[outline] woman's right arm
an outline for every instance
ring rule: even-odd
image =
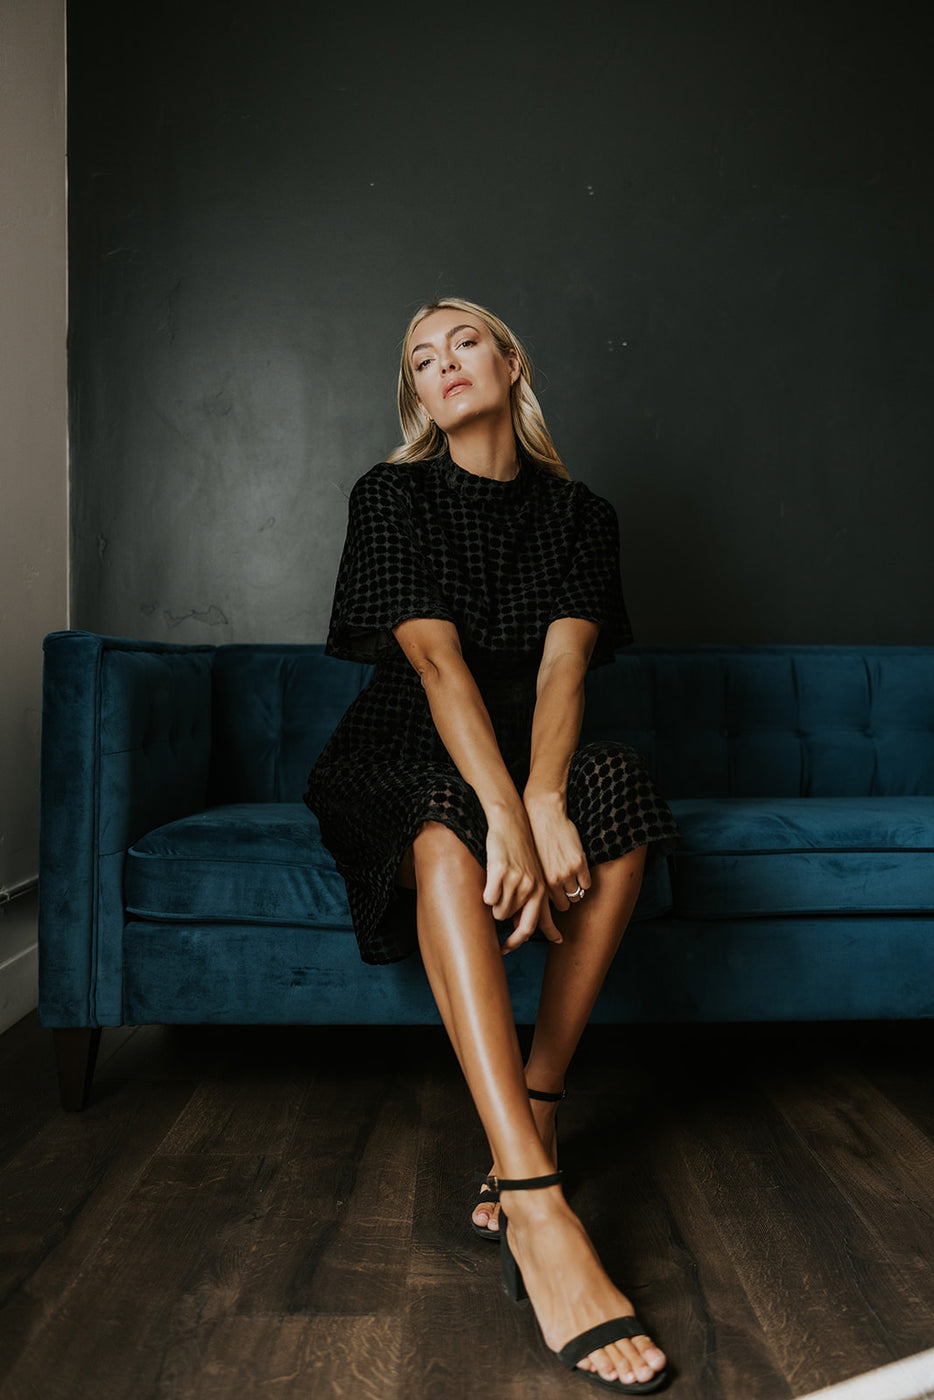
[[[560,935],[552,920],[547,889],[525,808],[503,760],[484,701],[462,654],[456,626],[444,620],[409,619],[392,630],[401,648],[420,677],[437,731],[459,772],[476,793],[487,820],[487,879],[483,897],[497,919],[515,918],[514,930],[502,945],[505,952],[518,947],[540,927],[549,939],[560,942]]]

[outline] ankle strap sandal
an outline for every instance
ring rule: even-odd
[[[636,1315],[631,1314],[605,1320],[568,1341],[559,1351],[553,1352],[541,1336],[542,1343],[552,1356],[556,1356],[567,1369],[608,1391],[628,1395],[639,1395],[657,1392],[667,1384],[669,1377],[665,1369],[649,1381],[624,1383],[619,1380],[606,1380],[596,1372],[581,1370],[577,1364],[595,1350],[614,1342],[648,1334],[645,1327]],[[512,1300],[518,1302],[529,1297],[508,1241],[508,1217],[501,1209],[500,1218],[502,1279],[505,1291]],[[499,1190],[522,1190],[543,1189],[559,1183],[562,1177],[561,1171],[541,1177],[511,1180],[493,1177],[487,1178]]]

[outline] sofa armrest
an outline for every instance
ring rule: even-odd
[[[123,869],[127,847],[152,828],[205,807],[211,738],[211,646],[170,646],[72,631],[52,633],[44,641],[43,700],[40,794],[39,1011],[42,1024],[53,1027],[116,1025],[122,1022]]]

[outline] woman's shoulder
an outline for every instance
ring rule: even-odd
[[[356,480],[351,490],[351,499],[357,502],[389,503],[403,501],[409,493],[424,481],[427,469],[432,465],[428,462],[394,463],[383,461],[374,465]]]
[[[611,502],[599,495],[582,480],[560,477],[543,469],[539,469],[539,491],[557,507],[571,511],[576,515],[598,519],[608,515],[615,515],[615,510]]]

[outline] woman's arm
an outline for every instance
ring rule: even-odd
[[[521,945],[539,926],[552,941],[562,941],[548,906],[548,893],[526,810],[506,769],[485,704],[462,654],[457,630],[453,623],[428,619],[411,619],[396,626],[394,635],[422,681],[436,728],[458,771],[475,791],[487,820],[487,880],[483,897],[497,919],[515,918],[514,931],[502,945],[505,952]]]
[[[530,772],[523,798],[552,901],[562,911],[569,907],[567,893],[579,885],[584,891],[591,886],[589,870],[576,828],[567,816],[566,793],[570,761],[578,743],[584,711],[584,678],[600,630],[596,623],[574,618],[562,618],[552,623],[548,629],[537,681],[537,696],[532,731]]]

